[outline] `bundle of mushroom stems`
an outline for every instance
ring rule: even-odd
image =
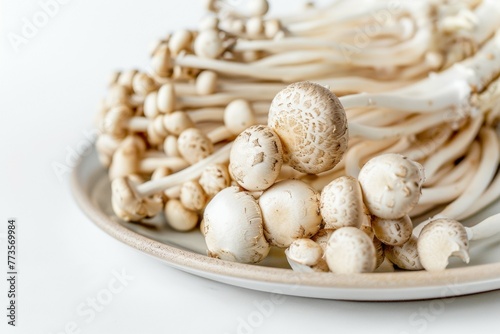
[[[500,195],[500,146],[498,124],[500,113],[500,4],[497,0],[415,1],[361,0],[355,7],[347,1],[335,1],[327,7],[316,7],[309,2],[297,15],[270,16],[267,0],[250,0],[241,8],[226,0],[206,1],[207,15],[201,20],[197,30],[184,29],[173,32],[153,45],[148,69],[114,72],[98,115],[99,136],[96,145],[101,163],[108,168],[112,186],[112,206],[118,218],[143,224],[160,214],[175,231],[190,231],[199,225],[206,242],[209,256],[246,263],[258,263],[266,257],[271,246],[283,249],[293,270],[344,273],[372,272],[385,260],[405,270],[443,270],[452,255],[468,261],[469,241],[489,236],[500,230],[500,218],[495,216],[469,229],[459,223],[494,202]],[[433,216],[413,230],[412,218]]]

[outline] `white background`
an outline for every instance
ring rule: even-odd
[[[257,305],[271,300],[269,294],[233,287],[203,279],[175,270],[116,241],[97,228],[76,206],[71,196],[67,174],[60,181],[53,169],[54,162],[65,164],[70,151],[85,141],[85,132],[92,129],[98,100],[104,95],[107,79],[112,70],[147,66],[149,44],[167,32],[182,27],[194,27],[202,13],[200,1],[190,0],[178,1],[89,1],[73,0],[61,6],[49,22],[16,51],[8,39],[10,33],[21,34],[24,19],[31,20],[41,9],[38,1],[3,0],[1,5],[0,112],[1,153],[0,168],[1,247],[0,269],[5,272],[5,225],[8,217],[17,217],[19,224],[19,296],[18,327],[6,326],[6,282],[2,273],[0,288],[0,333],[11,333],[238,333],[341,333],[345,332],[424,333],[468,333],[472,331],[486,331],[497,332],[500,327],[500,291],[457,298],[444,303],[427,301],[391,303],[346,302],[286,297],[270,311],[259,318]],[[113,278],[113,272],[123,270],[132,278],[95,317],[77,312],[79,307],[108,287]],[[298,2],[272,1],[275,6],[294,7]],[[240,327],[252,320],[263,320],[254,327]]]

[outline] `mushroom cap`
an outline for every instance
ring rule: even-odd
[[[206,205],[208,201],[208,197],[207,195],[201,186],[198,181],[193,180],[185,182],[181,187],[180,192],[180,200],[184,207],[190,210],[194,211],[203,209]]]
[[[418,238],[417,247],[420,260],[424,268],[429,271],[440,271],[445,269],[448,264],[449,257],[454,256],[458,257],[468,264],[469,260],[469,242],[466,229],[461,223],[455,220],[446,218],[439,218],[432,221],[423,228]]]
[[[254,112],[251,104],[247,100],[243,99],[236,99],[229,103],[226,107],[224,113],[224,124],[233,135],[239,135],[243,131],[256,123]]]
[[[116,178],[123,177],[135,174],[139,171],[139,163],[142,156],[146,149],[144,141],[140,136],[129,136],[124,139],[120,145],[113,154],[113,158],[108,172],[109,178],[112,180]]]
[[[222,164],[211,164],[204,169],[200,177],[199,182],[206,194],[210,197],[214,196],[223,189],[230,186],[231,180],[228,170],[226,165]]]
[[[282,146],[278,136],[271,128],[263,125],[256,125],[250,127],[237,136],[231,149],[230,156],[229,171],[231,176],[239,185],[248,190],[253,191],[257,191],[267,189],[275,182],[279,175],[283,161]]]
[[[200,32],[196,38],[193,45],[195,54],[201,58],[205,58],[214,59],[220,56],[224,52],[223,42],[217,30],[207,29]]]
[[[421,193],[421,188],[424,181],[424,174],[423,167],[418,163],[408,159],[402,155],[391,153],[377,156],[369,160],[361,169],[358,177],[363,193],[365,203],[372,214],[378,217],[388,219],[398,219],[409,213],[418,203]]]
[[[173,84],[169,82],[162,85],[159,89],[157,93],[157,106],[158,110],[162,113],[170,113],[175,110],[176,102],[176,97],[175,88]]]
[[[167,222],[169,226],[178,231],[187,231],[191,230],[196,227],[199,219],[198,213],[187,208],[180,201],[176,199],[169,199],[166,204],[164,210],[165,217]]]
[[[180,154],[188,163],[193,164],[200,161],[209,156],[213,153],[214,149],[213,145],[209,138],[198,128],[188,128],[182,132],[178,138],[177,142],[178,146],[178,150]]]
[[[228,187],[219,192],[208,204],[204,212],[204,232],[209,256],[224,260],[245,263],[257,263],[264,259],[269,253],[270,247],[264,236],[263,231],[262,216],[260,208],[253,196],[237,187]]]
[[[417,237],[411,235],[410,239],[407,242],[400,246],[385,246],[385,254],[386,258],[398,267],[405,270],[420,270],[424,269],[422,265],[418,254],[417,243]]]
[[[160,195],[144,197],[139,196],[135,190],[135,183],[128,177],[120,177],[113,180],[111,184],[112,192],[112,207],[116,215],[120,218],[127,221],[140,221],[145,218],[152,217],[159,213],[163,207],[163,202]]]
[[[342,176],[330,182],[321,192],[321,214],[325,223],[325,228],[330,229],[336,229],[342,227],[351,226],[359,228],[366,219],[364,211],[364,206],[362,192],[358,180],[350,176]]]
[[[359,229],[354,227],[343,227],[333,232],[327,244],[325,252],[326,261],[330,270],[335,273],[342,274],[348,274],[372,272],[376,269],[376,251],[372,239],[366,233]]]
[[[384,245],[375,235],[371,226],[369,225],[364,225],[364,224],[360,227],[360,231],[361,230],[367,234],[372,240],[376,253],[376,268],[377,268],[385,261]]]
[[[124,105],[118,105],[113,107],[107,112],[102,121],[101,127],[103,132],[111,135],[117,138],[124,138],[128,134],[128,130],[126,122],[133,116],[132,110],[128,107]]]
[[[379,217],[375,217],[372,221],[372,227],[376,237],[383,243],[387,245],[400,246],[407,242],[411,237],[413,228],[413,224],[409,216],[407,214],[401,218],[397,219],[384,219]]]
[[[174,135],[178,136],[186,129],[194,127],[194,124],[188,114],[182,111],[175,111],[170,114],[166,115],[163,119],[164,124],[164,128],[170,133]]]
[[[217,86],[218,76],[216,72],[208,70],[205,70],[200,73],[197,77],[195,82],[196,92],[200,95],[209,95],[215,93],[217,89]]]
[[[331,235],[335,230],[333,229],[324,229],[322,228],[310,239],[320,245],[324,252],[325,251],[328,241]]]
[[[318,271],[323,272],[329,270],[323,257],[323,250],[319,244],[310,239],[302,238],[294,241],[285,251],[287,260],[294,271],[301,272],[311,272]]]
[[[262,213],[264,228],[264,233],[270,244],[278,247],[285,248],[289,246],[294,240],[302,238],[310,238],[318,232],[321,226],[322,219],[320,213],[320,206],[319,193],[306,183],[299,180],[282,180],[263,192],[259,199],[259,203]]]
[[[288,86],[276,95],[271,104],[268,119],[268,125],[275,130],[283,143],[284,161],[288,162],[290,166],[301,172],[315,174],[332,169],[341,159],[347,148],[348,138],[347,117],[342,105],[337,97],[328,89],[320,85],[309,82],[298,82]]]

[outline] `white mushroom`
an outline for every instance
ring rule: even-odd
[[[241,133],[234,141],[230,156],[229,172],[233,179],[237,181],[239,185],[248,190],[253,191],[268,189],[276,180],[279,175],[283,161],[282,154],[282,145],[276,133],[269,127],[262,125],[252,126]]]
[[[219,192],[209,203],[205,209],[204,213],[205,239],[207,246],[209,256],[229,261],[233,261],[245,263],[258,263],[266,257],[270,249],[270,247],[264,236],[261,210],[255,199],[251,195],[237,187],[228,187]]]
[[[214,196],[223,189],[229,186],[231,181],[229,173],[226,165],[222,164],[213,164],[206,167],[203,171],[200,177],[199,182],[206,194],[210,197]]]
[[[347,147],[348,137],[347,120],[345,112],[337,97],[328,89],[320,85],[309,82],[298,82],[288,86],[277,94],[273,100],[269,112],[268,125],[275,130],[283,143],[284,161],[288,162],[290,166],[301,172],[315,174],[332,169],[341,159]]]
[[[422,166],[416,162],[412,161],[401,155],[397,154],[383,154],[370,159],[362,168],[359,174],[359,179],[363,192],[365,203],[372,214],[381,218],[392,219],[400,218],[409,213],[417,204],[421,194],[421,188],[424,181],[424,172]]]
[[[420,260],[424,268],[429,271],[438,271],[443,270],[447,267],[449,257],[454,256],[458,257],[468,264],[469,260],[469,244],[466,230],[462,224],[452,219],[439,218],[432,221],[423,228],[418,238],[417,247]]]
[[[178,145],[178,150],[180,154],[185,160],[191,164],[196,163],[206,158],[212,154],[214,150],[213,144],[201,130],[196,128],[188,128],[181,133],[177,141]]]
[[[321,192],[321,214],[324,221],[326,229],[336,229],[341,227],[350,226],[359,228],[362,224],[366,217],[364,213],[364,206],[361,188],[357,179],[349,176],[342,176],[329,183]]]
[[[385,254],[386,258],[398,267],[405,270],[421,270],[425,268],[422,265],[418,254],[417,243],[417,238],[413,234],[407,242],[400,246],[385,246]]]
[[[203,209],[206,205],[208,201],[208,197],[199,182],[194,180],[186,182],[181,186],[180,191],[180,200],[183,206],[187,209],[195,211]]]
[[[374,217],[371,224],[375,235],[381,242],[387,245],[400,246],[407,242],[411,237],[413,228],[413,224],[409,216],[406,215],[401,218],[393,219],[386,219],[378,217]]]
[[[464,262],[468,263],[469,259],[469,241],[485,239],[500,233],[500,214],[496,214],[487,218],[471,227],[464,226],[459,222],[452,219],[439,216],[435,217],[423,222],[415,228],[416,232],[421,231],[418,240],[418,249],[421,261],[426,270],[444,270],[448,264],[448,257],[455,256],[461,258]]]
[[[277,183],[262,193],[259,199],[259,203],[262,213],[264,228],[264,233],[268,242],[272,245],[283,248],[287,247],[295,240],[301,238],[310,238],[319,231],[322,219],[320,213],[320,206],[319,193],[317,192],[305,182],[298,180],[284,180]]]
[[[366,233],[355,227],[343,227],[333,232],[329,240],[325,251],[325,255],[328,266],[331,271],[338,274],[353,274],[358,273],[373,272],[376,267],[376,251],[372,239]]]
[[[285,251],[286,257],[288,262],[294,271],[301,272],[325,272],[329,271],[328,267],[323,256],[323,250],[319,244],[310,239],[302,238],[294,241]]]
[[[196,227],[199,220],[198,213],[187,208],[180,201],[176,199],[169,199],[166,204],[164,210],[165,217],[168,224],[174,229],[178,231],[189,231]]]

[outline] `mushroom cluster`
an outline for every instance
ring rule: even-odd
[[[146,70],[124,70],[113,74],[98,114],[99,135],[96,146],[100,160],[110,173],[113,212],[121,219],[141,223],[160,214],[174,230],[189,231],[199,226],[207,241],[210,256],[253,264],[262,260],[272,246],[284,249],[293,268],[316,271],[353,272],[373,271],[385,258],[400,268],[415,270],[429,267],[418,258],[418,233],[412,231],[412,218],[438,210],[438,217],[461,222],[500,197],[500,137],[497,127],[500,116],[500,2],[493,0],[449,1],[439,0],[398,3],[388,0],[364,0],[355,9],[348,2],[336,1],[322,8],[309,3],[295,15],[271,16],[267,0],[249,0],[239,7],[229,0],[205,0],[207,12],[195,30],[182,29],[168,34],[152,46],[150,63]],[[465,241],[459,247],[447,246],[454,255],[468,247]],[[368,261],[349,267],[353,259],[368,255]],[[227,220],[218,222],[214,212],[222,213]],[[358,243],[357,251],[344,250]],[[231,209],[222,202],[234,203]],[[239,233],[231,239],[228,232]]]

